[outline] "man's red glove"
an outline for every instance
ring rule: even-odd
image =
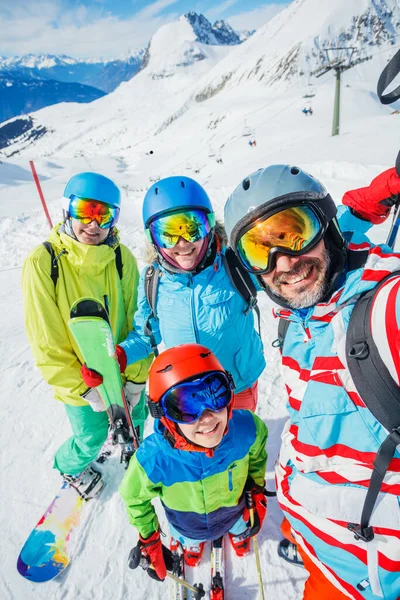
[[[355,214],[359,217],[374,224],[379,224],[385,221],[397,199],[397,195],[400,195],[400,177],[398,176],[395,167],[385,171],[372,180],[370,186],[349,191],[343,196],[342,203],[350,207]]]
[[[81,368],[81,374],[84,381],[86,385],[90,388],[94,388],[98,386],[103,383],[103,376],[96,371],[87,367],[84,363]],[[124,350],[121,346],[117,345],[116,350],[117,359],[119,364],[120,372],[122,373],[126,370],[127,362],[127,358],[126,354]]]
[[[252,503],[254,511],[254,524],[250,532],[250,537],[258,534],[261,528],[267,512],[267,500],[264,486],[257,485],[250,477],[246,483],[245,494],[251,496]],[[248,502],[246,502],[246,506],[243,513],[243,518],[246,522],[250,522],[250,511],[248,506]]]

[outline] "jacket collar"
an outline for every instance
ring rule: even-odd
[[[56,255],[63,252],[67,260],[75,267],[81,270],[90,271],[91,274],[95,275],[103,271],[106,266],[111,262],[115,260],[115,253],[114,249],[119,243],[119,238],[117,230],[112,239],[112,246],[106,243],[96,246],[81,243],[76,240],[65,233],[61,222],[52,229],[48,241],[53,245]]]

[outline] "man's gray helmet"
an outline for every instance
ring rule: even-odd
[[[236,251],[238,241],[246,229],[256,220],[262,217],[265,213],[304,203],[314,206],[325,221],[326,225],[325,242],[331,257],[332,266],[330,276],[332,283],[330,290],[343,270],[345,262],[345,243],[337,224],[336,217],[337,209],[334,202],[324,186],[319,181],[303,170],[295,166],[285,165],[273,165],[263,169],[260,169],[243,180],[227,200],[224,211],[224,224],[231,247]],[[267,290],[265,291],[278,303],[286,306],[285,302],[280,301]],[[258,277],[262,284],[262,278]]]

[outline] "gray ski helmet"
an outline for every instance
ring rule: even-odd
[[[283,207],[288,204],[296,204],[296,201],[307,201],[319,207],[329,222],[336,214],[336,206],[323,185],[316,179],[298,167],[287,165],[273,165],[259,170],[245,178],[234,191],[226,202],[224,210],[224,224],[231,246],[235,249],[238,234],[248,225],[268,211],[273,209]]]
[[[336,217],[337,209],[333,200],[322,183],[306,172],[298,167],[287,165],[272,165],[255,172],[244,179],[227,200],[224,210],[224,224],[232,248],[236,251],[238,242],[243,234],[255,220],[262,217],[269,212],[276,212],[288,206],[299,204],[305,204],[312,205],[317,211],[324,224],[324,240],[331,258],[330,284],[328,292],[332,290],[339,276],[343,272],[346,256],[346,245],[337,223]],[[266,288],[267,293],[276,302],[282,306],[288,306],[285,302],[276,297]],[[264,287],[262,277],[257,276],[260,282]]]

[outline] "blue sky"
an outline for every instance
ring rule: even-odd
[[[191,10],[204,14],[212,22],[218,19],[225,19],[236,29],[256,29],[269,20],[287,4],[290,0],[219,0],[90,0],[84,2],[80,0],[0,0],[0,55],[8,56],[35,53],[65,54],[75,57],[102,57],[106,58],[119,57],[146,45],[153,33],[162,25]]]

